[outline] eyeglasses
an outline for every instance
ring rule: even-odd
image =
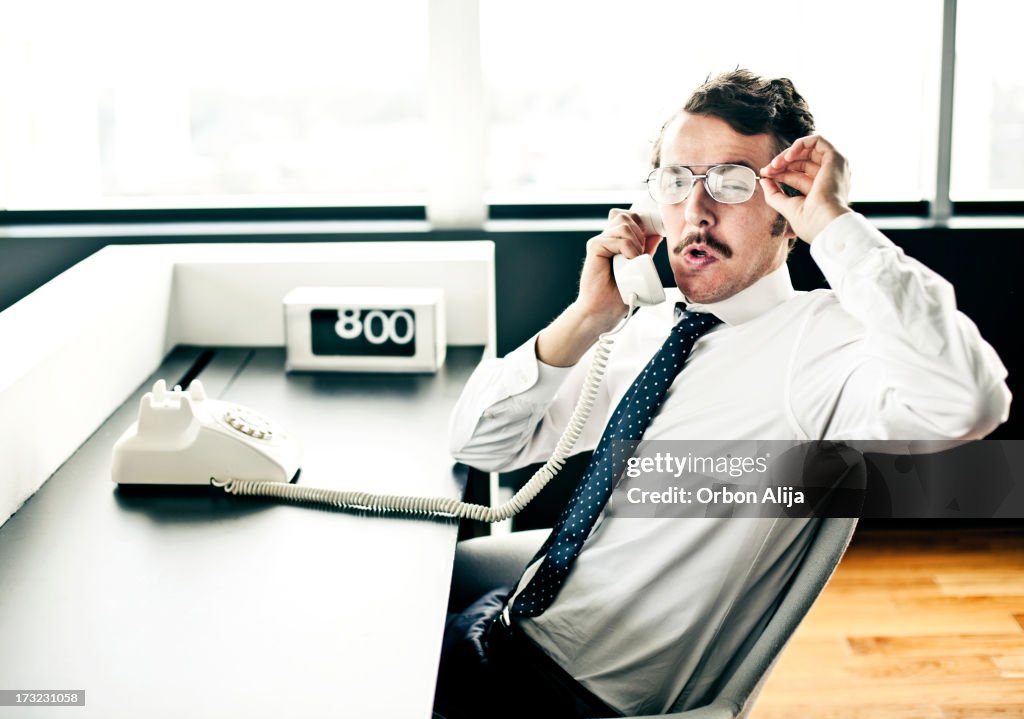
[[[723,164],[709,167],[705,174],[695,174],[689,166],[677,165],[658,167],[650,173],[646,181],[650,195],[657,203],[669,205],[681,202],[687,198],[698,180],[703,180],[708,194],[719,203],[734,204],[745,202],[752,197],[760,177],[749,167],[731,164]]]

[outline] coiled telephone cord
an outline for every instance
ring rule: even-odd
[[[473,504],[450,498],[378,494],[351,490],[338,490],[301,486],[281,482],[211,478],[211,484],[235,495],[267,497],[334,507],[469,519],[491,523],[506,520],[517,514],[531,502],[560,470],[571,453],[591,413],[607,367],[607,361],[614,343],[612,337],[624,328],[636,307],[634,298],[624,319],[615,329],[600,336],[578,400],[570,420],[550,458],[513,497],[498,507]]]

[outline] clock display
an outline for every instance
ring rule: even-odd
[[[411,357],[416,354],[416,314],[414,309],[376,309],[361,307],[357,308],[310,309],[311,347],[312,355],[329,356],[378,356]]]

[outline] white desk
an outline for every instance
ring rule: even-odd
[[[110,479],[110,453],[114,441],[134,418],[144,386],[0,529],[0,674],[4,689],[85,689],[85,708],[42,709],[0,708],[0,715],[48,716],[58,712],[105,719],[120,717],[429,717],[444,620],[457,527],[454,521],[387,518],[226,496],[207,489],[115,488]],[[457,497],[464,477],[446,454],[447,415],[481,352],[453,347],[439,375],[284,375],[282,349],[219,350],[200,376],[210,394],[252,406],[285,426],[303,442],[302,485]],[[155,376],[175,381],[184,374],[198,350],[177,350]]]

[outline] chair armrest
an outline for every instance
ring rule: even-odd
[[[487,592],[498,587],[515,583],[531,559],[540,548],[550,532],[546,529],[540,529],[466,539],[457,544],[449,604],[449,612],[459,612]]]

